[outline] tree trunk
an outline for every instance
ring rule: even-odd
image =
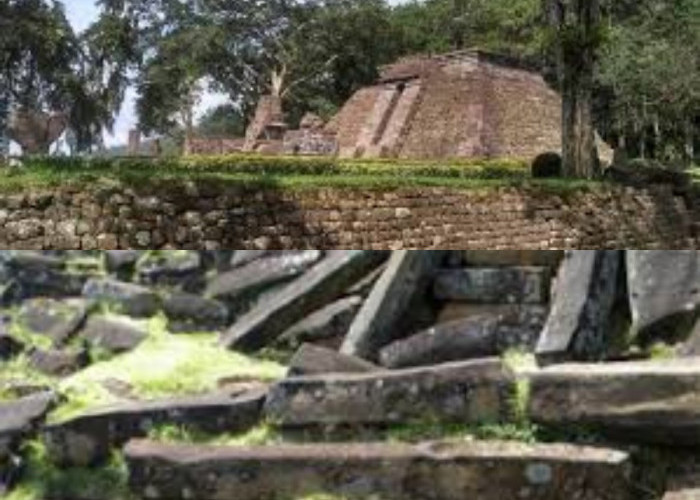
[[[547,11],[550,23],[557,33],[556,52],[559,77],[563,102],[562,117],[562,155],[565,175],[569,177],[584,178],[594,178],[599,174],[600,166],[597,156],[592,111],[594,72],[596,62],[597,36],[600,20],[600,9],[599,0],[548,0]]]
[[[694,124],[692,119],[687,118],[684,125],[684,132],[685,146],[684,150],[686,163],[688,164],[692,164],[694,160],[695,156],[695,130]]]

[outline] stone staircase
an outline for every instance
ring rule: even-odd
[[[561,252],[511,251],[464,251],[452,256],[451,269],[444,269],[437,274],[434,289],[435,298],[443,303],[438,318],[438,323],[484,314],[511,312],[515,309],[536,309],[547,306],[549,302],[551,283],[561,256]]]

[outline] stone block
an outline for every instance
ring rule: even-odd
[[[543,304],[549,300],[550,270],[544,267],[496,267],[494,268],[480,268],[446,269],[439,272],[435,280],[434,291],[435,297],[440,300],[451,301],[461,301],[484,304]]]
[[[266,403],[266,412],[269,418],[286,427],[314,427],[354,425],[383,425],[397,423],[432,421],[468,423],[499,422],[510,417],[510,405],[514,389],[514,376],[497,360],[481,360],[410,369],[361,374],[336,374],[285,379],[272,387]]]
[[[530,413],[532,419],[539,424],[565,429],[584,428],[601,433],[609,437],[634,443],[653,444],[682,447],[700,445],[700,358],[689,358],[664,361],[565,364],[553,366],[531,374],[531,390]]]
[[[562,445],[526,445],[517,443],[485,442],[425,442],[414,445],[395,443],[349,443],[269,446],[265,447],[217,447],[163,444],[147,441],[131,441],[125,449],[131,489],[138,496],[152,499],[187,500],[195,497],[199,500],[270,500],[278,498],[300,498],[321,493],[350,499],[415,500],[463,500],[469,498],[484,500],[524,499],[533,500],[631,500],[629,459],[626,453],[610,449]]]

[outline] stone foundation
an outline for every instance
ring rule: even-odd
[[[689,209],[684,199],[665,187],[637,189],[608,185],[585,190],[556,193],[541,187],[470,189],[416,187],[395,189],[306,188],[296,189],[245,187],[239,184],[206,182],[161,181],[138,187],[112,184],[107,187],[64,186],[19,194],[0,194],[0,247],[7,249],[122,249],[134,248],[237,249],[346,249],[353,248],[376,249],[427,248],[460,249],[579,249],[583,248],[688,249],[699,248],[694,229],[698,212]]]

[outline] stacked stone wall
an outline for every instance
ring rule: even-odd
[[[698,249],[694,232],[699,214],[688,207],[685,199],[664,188],[642,190],[612,186],[556,194],[536,187],[465,190],[450,188],[402,188],[397,190],[322,188],[287,189],[242,187],[223,183],[162,181],[155,185],[134,187],[115,185],[90,189],[68,186],[23,194],[0,195],[0,249],[80,249],[175,248],[198,249],[348,249],[352,248],[383,249],[419,248],[470,249],[556,249],[575,248]]]

